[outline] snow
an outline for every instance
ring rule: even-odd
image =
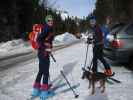
[[[67,32],[64,33],[64,34],[56,36],[54,40],[56,44],[57,43],[71,43],[79,40],[74,36],[74,35]]]
[[[0,46],[0,50],[4,52],[6,52],[20,47],[23,47],[23,42],[20,38],[19,40],[15,40],[6,42],[7,43],[2,43]]]
[[[29,44],[29,42],[24,42],[23,40],[19,39],[18,40],[14,40],[6,42],[7,43],[2,43],[0,46],[0,59],[3,58],[8,57],[14,55],[27,53],[32,51],[32,48]]]
[[[8,57],[14,55],[19,54],[23,54],[28,52],[32,52],[33,50],[29,43],[30,42],[24,42],[23,40],[19,39],[17,40],[15,40],[9,41],[5,43],[1,43],[0,46],[0,58]],[[67,44],[72,43],[76,41],[77,41],[77,40],[74,35],[71,34],[67,32],[61,35],[59,35],[55,37],[54,46],[64,45]]]
[[[66,13],[61,13],[61,17],[64,21],[67,17],[68,19],[68,14]]]
[[[57,62],[55,63],[51,58],[50,71],[50,77],[53,83],[53,86],[60,86],[59,88],[54,91],[58,94],[53,97],[48,99],[49,100],[133,100],[132,92],[133,88],[132,84],[133,82],[133,76],[130,71],[129,71],[122,67],[113,67],[113,69],[116,73],[115,78],[116,78],[122,81],[122,84],[118,84],[112,85],[106,84],[106,91],[105,93],[101,93],[99,89],[96,86],[96,92],[94,95],[90,95],[91,91],[91,90],[88,89],[88,81],[86,80],[82,80],[81,78],[82,74],[82,70],[81,70],[84,65],[85,56],[86,48],[86,44],[82,43],[79,43],[64,49],[59,50],[53,53],[55,58]],[[32,90],[32,83],[34,82],[36,75],[38,71],[38,60],[39,59],[35,58],[17,65],[4,71],[0,72],[0,100],[26,100],[29,96]],[[74,89],[79,96],[79,98],[75,99],[73,95],[71,90],[66,90],[69,88],[65,81],[61,76],[60,74],[60,70],[63,70],[66,75],[72,86],[77,86]],[[89,53],[88,56],[87,65],[89,65],[92,58],[92,48],[90,45],[89,49]],[[39,100],[39,98],[35,99]]]
[[[84,62],[84,54],[82,51],[86,50],[85,49],[83,44],[74,45],[73,47],[66,48],[58,51],[54,53],[54,57],[55,57],[57,61],[56,63],[51,60],[51,65],[50,70],[51,80],[54,81],[53,85],[61,85],[67,82],[62,78],[60,74],[60,70],[63,70],[65,74],[69,80],[72,86],[77,86],[77,88],[75,88],[75,91],[81,96],[76,100],[85,100],[87,97],[89,93],[89,90],[87,89],[88,85],[89,84],[85,81],[81,80],[81,77],[82,73],[81,68],[84,66],[82,65]],[[18,97],[19,99],[20,100],[25,100],[30,94],[32,90],[32,84],[35,78],[36,74],[38,70],[38,59],[33,59],[31,60],[26,62],[18,65],[17,66],[7,70],[3,73],[1,71],[0,76],[4,76],[2,77],[4,78],[0,79],[0,92],[2,92],[0,95],[2,94],[2,97],[0,97],[0,100],[17,100]],[[66,90],[69,88],[67,84],[66,84],[62,87],[61,87],[55,91],[58,94],[52,98],[48,99],[49,100],[73,100],[75,99],[73,95],[71,90]],[[62,80],[62,82],[61,83],[58,81]],[[88,49],[91,50],[91,49],[92,48]],[[20,66],[22,67],[19,67]],[[9,77],[10,76],[12,77]],[[4,87],[5,86],[7,87]],[[3,92],[4,91],[6,92]]]

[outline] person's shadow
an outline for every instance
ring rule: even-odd
[[[74,68],[75,66],[76,68],[76,64],[79,62],[77,61],[76,61],[66,64],[62,67],[64,69],[62,71],[64,72],[65,76],[67,76],[72,73],[72,72]],[[56,83],[54,82],[58,81],[62,80],[62,75],[60,74],[54,79],[53,80],[51,83]]]
[[[105,93],[101,93],[100,89],[98,88],[96,88],[96,91],[94,95],[90,95],[88,90],[88,94],[85,98],[85,100],[109,100],[108,97],[107,92],[106,94],[106,90]]]

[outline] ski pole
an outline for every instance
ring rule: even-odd
[[[71,85],[64,73],[63,71],[60,71],[62,75],[66,81],[68,85],[72,91],[75,97],[76,98],[80,97],[79,96],[74,90]]]
[[[56,61],[56,59],[54,57],[52,53],[50,55],[52,58],[55,63]]]
[[[93,62],[93,58],[90,64],[90,66],[88,66],[89,72],[92,68]]]
[[[108,78],[116,82],[116,83],[120,83],[122,82],[114,78],[110,77]]]
[[[83,66],[82,70],[85,69],[87,61],[88,52],[89,46],[89,44],[87,44],[87,47],[85,60],[84,67]]]
[[[66,81],[68,85],[72,91],[76,99],[77,98],[79,97],[79,94],[78,96],[72,87],[70,83],[66,77],[63,71],[61,69],[60,73],[61,71],[61,74]],[[53,54],[50,54],[53,60],[53,61],[57,63],[55,58],[54,58]]]

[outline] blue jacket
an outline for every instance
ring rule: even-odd
[[[109,33],[109,28],[106,26],[102,26],[102,28],[101,28],[104,35],[104,46],[107,46],[107,41],[108,43],[107,36],[110,32]]]

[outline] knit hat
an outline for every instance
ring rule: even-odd
[[[96,20],[96,16],[92,15],[90,17],[89,15],[89,20]]]

